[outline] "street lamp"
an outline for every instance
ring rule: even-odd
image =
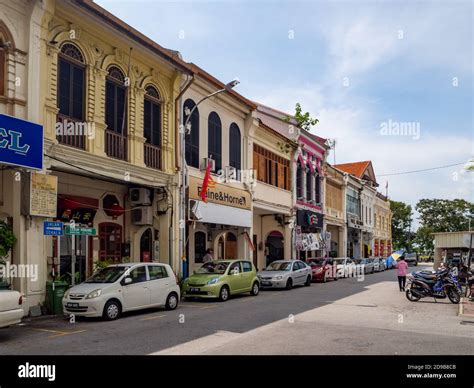
[[[188,176],[188,172],[185,155],[185,136],[190,134],[191,128],[190,120],[197,107],[204,101],[221,93],[230,91],[241,82],[236,78],[235,78],[224,86],[224,87],[204,97],[196,103],[191,110],[187,109],[185,112],[186,118],[185,123],[180,128],[180,139],[181,161],[181,175],[180,198],[179,216],[180,216],[179,226],[180,230],[179,237],[180,241],[179,248],[179,256],[181,261],[180,265],[181,275],[184,276],[184,267],[183,269],[186,246],[186,238],[185,234],[186,224],[186,216],[185,212],[186,206],[186,191]]]

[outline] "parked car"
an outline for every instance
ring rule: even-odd
[[[405,256],[405,260],[409,266],[412,265],[417,266],[418,264],[418,254],[416,253],[407,253],[403,256]]]
[[[337,276],[338,278],[343,277],[347,277],[351,274],[355,273],[356,271],[356,265],[353,259],[352,259],[348,257],[345,257],[341,258],[334,258],[334,264],[336,264],[337,272]]]
[[[364,270],[364,274],[373,273],[375,272],[374,264],[373,260],[367,258],[363,258],[361,259],[356,259],[355,261],[356,265],[362,266],[363,270]]]
[[[379,272],[384,271],[387,269],[386,266],[386,261],[384,258],[380,257],[374,259],[374,264],[375,270]]]
[[[374,270],[374,272],[380,272],[380,262],[378,258],[370,258],[370,259],[372,262]]]
[[[309,259],[307,264],[311,267],[312,273],[312,280],[325,282],[330,279],[334,280],[338,279],[337,275],[332,258],[317,258],[313,259]]]
[[[199,298],[217,298],[223,301],[227,301],[231,295],[249,292],[254,296],[258,295],[260,288],[260,283],[254,266],[251,261],[241,260],[215,260],[204,264],[188,278],[184,281],[182,289],[183,297],[188,298],[192,297]]]
[[[8,326],[20,323],[24,313],[22,306],[23,299],[21,294],[19,292],[10,290],[0,290],[0,328],[8,327]]]
[[[290,261],[286,260],[278,260],[273,262],[264,270],[258,274],[262,288],[268,287],[269,288],[283,288],[290,289],[296,285],[300,285],[311,286],[312,271],[310,266],[300,260],[294,260]]]
[[[82,283],[67,290],[63,299],[63,312],[68,315],[72,313],[77,316],[102,317],[108,320],[117,319],[123,312],[148,308],[164,306],[168,311],[177,308],[180,298],[180,290],[175,276],[170,266],[166,264],[150,263],[123,263],[109,266],[99,271]]]

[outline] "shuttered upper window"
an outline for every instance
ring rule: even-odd
[[[261,181],[282,189],[291,190],[290,161],[254,143],[253,160],[254,169],[257,171],[257,179]]]

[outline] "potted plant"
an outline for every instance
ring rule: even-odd
[[[11,250],[17,240],[12,230],[11,226],[4,221],[0,221],[0,265],[4,266]],[[10,288],[10,285],[6,279],[2,276],[0,279],[0,289]]]

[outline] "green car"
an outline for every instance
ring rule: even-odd
[[[183,282],[182,294],[185,299],[190,298],[217,298],[225,302],[232,295],[248,292],[255,297],[259,293],[260,285],[255,268],[250,261],[240,260],[217,260],[208,262],[204,264],[188,278]]]

